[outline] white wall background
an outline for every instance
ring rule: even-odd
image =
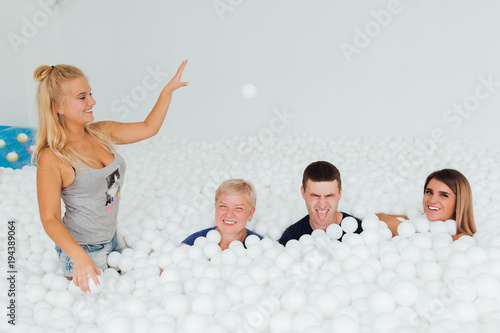
[[[82,68],[89,78],[97,104],[93,110],[97,120],[137,121],[143,119],[152,107],[162,86],[167,83],[183,59],[190,60],[183,77],[191,85],[176,92],[161,135],[190,140],[200,140],[260,133],[266,128],[274,129],[275,135],[287,135],[304,132],[328,136],[429,136],[437,129],[449,137],[465,137],[500,141],[499,121],[500,91],[500,45],[498,41],[500,2],[493,0],[455,1],[409,0],[360,1],[320,0],[150,0],[146,1],[114,0],[105,1],[91,0],[3,0],[0,4],[0,94],[1,98],[0,125],[36,126],[34,102],[35,86],[32,74],[37,65],[67,63]],[[255,84],[259,92],[253,99],[244,97],[240,89],[247,83]],[[273,121],[277,111],[294,115],[285,123]],[[160,71],[161,86],[149,76],[151,71]],[[130,105],[124,101],[128,94]]]

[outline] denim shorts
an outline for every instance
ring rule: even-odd
[[[104,271],[108,267],[107,262],[107,257],[110,252],[116,251],[121,253],[126,247],[126,245],[122,237],[116,232],[110,242],[96,245],[88,244],[80,245],[93,260],[100,269]],[[72,277],[73,265],[72,259],[58,246],[56,244],[55,248],[60,260],[62,269],[64,276],[68,277]]]

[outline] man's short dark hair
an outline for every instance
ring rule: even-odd
[[[339,170],[332,164],[326,161],[316,161],[307,166],[303,174],[303,179],[302,184],[305,190],[307,180],[310,180],[314,182],[328,182],[332,181],[337,180],[340,191],[341,185],[341,178]]]

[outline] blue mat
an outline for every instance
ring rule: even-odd
[[[35,137],[36,129],[24,127],[20,127],[0,126],[0,140],[5,141],[5,147],[2,141],[0,141],[0,167],[3,167],[17,169],[21,168],[26,165],[31,165],[31,155],[29,151],[29,147],[35,144]],[[26,142],[21,142],[23,135],[21,135],[21,141],[18,140],[18,135],[24,133],[28,137]],[[9,155],[15,157],[17,154],[17,159],[9,161],[7,157],[8,153],[15,153]]]

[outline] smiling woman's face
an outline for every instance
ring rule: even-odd
[[[252,219],[255,208],[252,208],[247,199],[245,194],[233,195],[222,193],[215,204],[215,217],[217,226],[222,236],[227,235],[231,235],[235,236],[240,234],[245,229],[246,223]]]
[[[96,103],[92,96],[91,89],[89,84],[86,78],[82,77],[80,78],[74,79],[67,82],[62,85],[63,89],[66,93],[66,95],[62,103],[56,105],[56,111],[60,114],[64,115],[64,120],[66,124],[70,123],[88,124],[94,120],[92,109]]]
[[[423,206],[425,214],[430,221],[444,221],[450,219],[455,219],[456,196],[450,188],[444,183],[436,179],[431,179],[425,189],[423,199]]]

